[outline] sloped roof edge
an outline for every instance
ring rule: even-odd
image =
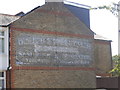
[[[95,34],[94,37],[94,39],[98,40],[107,41],[113,42],[111,41],[113,40],[109,40],[109,39],[97,34]]]
[[[78,3],[65,0],[64,3],[65,4],[71,5],[74,6],[83,8],[88,9],[92,8],[91,7],[87,5],[81,4]]]
[[[21,17],[19,16],[18,16],[7,14],[0,13],[0,15],[6,16],[17,17]]]

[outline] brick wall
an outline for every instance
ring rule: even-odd
[[[112,68],[112,62],[111,47],[111,42],[109,41],[95,40],[95,55],[96,69],[96,73],[99,75],[104,75],[102,76],[106,75],[104,76],[109,75],[109,72]]]
[[[47,3],[47,4],[31,12],[25,16],[11,24],[10,29],[10,58],[12,69],[11,75],[12,77],[11,81],[12,87],[19,88],[32,88],[30,87],[37,88],[76,88],[95,88],[96,86],[94,62],[94,52],[93,47],[94,43],[93,32],[88,29],[85,25],[66,8],[60,3]],[[44,44],[39,41],[42,37]],[[35,44],[37,43],[38,48],[40,49],[34,49],[36,48]],[[37,57],[35,53],[35,52],[37,51],[39,55]],[[49,43],[45,41],[49,39],[50,39]],[[66,58],[65,55],[69,55]],[[36,41],[34,44],[33,41]],[[38,38],[38,42],[37,40],[36,38]],[[60,44],[60,40],[62,41]],[[82,45],[79,47],[77,46]],[[52,48],[47,48],[50,47]],[[72,56],[71,58],[69,57]]]
[[[87,88],[85,87],[90,88],[94,88],[95,84],[95,82],[88,82],[88,80],[91,81],[95,81],[95,74],[94,73],[90,71],[86,71],[72,70],[15,70],[15,79],[14,86],[18,88]],[[93,76],[94,76],[94,77],[90,77]]]

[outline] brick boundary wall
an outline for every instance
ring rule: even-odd
[[[14,70],[76,70],[91,71],[95,71],[95,68],[91,67],[85,68],[87,67],[34,67],[30,66],[32,67],[28,66],[16,66],[15,63],[15,53],[14,48],[15,50],[15,43],[14,45],[15,39],[15,31],[29,32],[36,33],[49,34],[61,36],[77,37],[84,38],[94,38],[94,36],[84,35],[78,34],[74,34],[59,32],[51,32],[46,30],[46,31],[39,30],[27,29],[15,28],[11,27],[13,28],[10,28],[10,63],[12,67],[11,74],[11,88],[14,88],[14,84],[15,80],[14,82],[15,77],[14,74]]]
[[[107,90],[111,89],[109,90],[120,90],[120,84],[119,86],[120,78],[120,77],[100,77],[102,78],[97,78],[97,88],[102,88],[100,89],[106,88]]]

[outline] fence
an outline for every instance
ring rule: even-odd
[[[112,90],[120,90],[120,77],[99,77],[101,78],[97,78],[96,82],[97,80],[97,88],[101,89]]]

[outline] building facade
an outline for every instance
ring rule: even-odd
[[[0,88],[6,88],[6,71],[8,70],[9,64],[9,29],[8,25],[19,18],[19,16],[15,16],[3,14],[0,14]]]
[[[47,0],[45,5],[37,7],[21,17],[20,19],[16,18],[16,20],[9,25],[1,25],[2,28],[7,28],[7,39],[6,43],[8,43],[7,48],[8,56],[6,60],[6,65],[0,64],[6,66],[6,70],[1,69],[1,78],[3,75],[7,76],[2,78],[1,81],[4,80],[7,82],[5,84],[1,83],[1,84],[8,88],[96,88],[96,74],[100,75],[107,74],[107,71],[109,71],[111,63],[111,53],[110,42],[105,40],[99,40],[98,38],[94,38],[94,32],[90,30],[89,7],[87,6],[70,2],[63,3],[63,0],[60,0],[60,2],[48,2],[51,0]],[[0,36],[2,42],[4,38],[2,30],[1,31]],[[0,49],[2,53],[5,46],[2,44]],[[109,64],[108,66],[101,67],[102,63]],[[102,53],[102,50],[106,50],[106,52]],[[4,70],[6,74],[2,74]],[[95,71],[97,67],[97,72]]]
[[[11,50],[10,54],[11,56],[10,58],[12,70],[12,78],[14,78],[12,81],[12,87],[19,88],[25,88],[23,87],[30,88],[77,88],[95,88],[96,86],[96,78],[94,63],[94,54],[93,50],[94,38],[94,33],[83,23],[65,6],[63,2],[46,2],[46,4],[41,7],[38,7],[27,14],[20,19],[16,21],[10,25],[10,39],[11,37],[10,45]]]

